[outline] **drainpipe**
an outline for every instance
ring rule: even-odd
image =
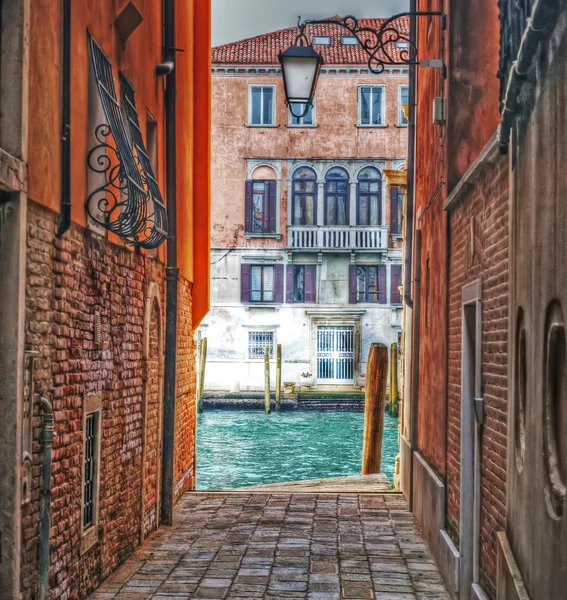
[[[71,140],[70,125],[70,57],[71,51],[70,47],[71,29],[71,0],[63,0],[62,65],[62,95],[61,132],[61,188],[60,213],[56,236],[60,239],[69,228],[71,223],[70,165],[70,144]]]
[[[40,499],[40,532],[39,555],[39,600],[48,600],[49,594],[49,570],[50,562],[49,551],[51,515],[51,484],[52,462],[52,450],[54,435],[54,418],[52,404],[41,395],[39,402],[43,415],[41,435],[41,441],[43,445],[42,466],[42,483]]]
[[[412,340],[411,347],[412,353],[411,388],[411,450],[410,483],[410,495],[409,508],[413,511],[414,501],[414,482],[413,478],[414,468],[414,454],[418,448],[418,404],[419,388],[418,389],[419,371],[420,319],[420,288],[421,266],[421,229],[416,227],[415,236],[415,263],[414,294],[414,303],[412,317]]]
[[[407,174],[406,208],[405,223],[404,289],[404,301],[407,307],[412,308],[414,302],[412,298],[412,262],[414,215],[414,173],[416,98],[416,77],[417,69],[415,64],[409,64],[409,73],[408,99],[409,103],[408,120],[408,141]],[[410,15],[410,42],[415,48],[416,36],[416,22],[417,0],[410,0],[410,12],[415,14]]]
[[[166,74],[165,105],[166,131],[166,200],[169,229],[167,243],[166,288],[166,307],[164,389],[163,430],[161,522],[166,525],[172,525],[173,515],[173,484],[176,383],[177,304],[179,273],[177,262],[176,184],[176,114],[175,23],[175,0],[163,0],[164,28],[164,63],[173,63],[173,68]]]

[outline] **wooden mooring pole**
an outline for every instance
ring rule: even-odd
[[[276,353],[276,382],[275,393],[276,411],[279,411],[280,406],[281,390],[282,364],[282,351],[281,344],[278,343]]]
[[[375,474],[380,473],[384,422],[384,414],[388,373],[388,348],[383,344],[372,344],[368,357],[366,371],[365,414],[364,437],[362,463],[362,475]]]
[[[206,365],[207,343],[207,338],[205,337],[201,339],[200,346],[199,374],[198,377],[198,396],[197,408],[199,413],[203,412],[204,408],[204,392],[205,370]]]
[[[265,412],[267,415],[271,413],[270,398],[270,349],[266,345],[264,353],[264,386],[265,390],[264,398]]]

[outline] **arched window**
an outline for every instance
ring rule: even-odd
[[[358,178],[358,195],[357,218],[357,224],[364,226],[378,226],[382,224],[382,200],[381,196],[382,184],[381,175],[378,169],[371,167],[366,167],[360,171]]]
[[[317,184],[315,172],[311,169],[307,167],[301,167],[294,172],[292,182],[293,209],[292,216],[292,225],[315,225],[317,212]]]
[[[349,187],[348,174],[343,168],[338,167],[334,167],[327,172],[325,184],[325,225],[349,225],[349,210],[348,189]]]
[[[252,179],[246,182],[246,234],[271,234],[276,233],[277,224],[276,222],[277,200],[277,188],[276,175],[272,168],[268,166],[261,166],[256,168],[252,175]]]

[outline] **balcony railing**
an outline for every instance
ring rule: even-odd
[[[388,243],[388,232],[386,227],[374,228],[341,226],[337,227],[323,226],[290,226],[288,230],[288,247],[294,249],[335,250],[376,250],[387,249]]]

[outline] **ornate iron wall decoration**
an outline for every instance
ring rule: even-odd
[[[384,21],[378,30],[362,26],[356,17],[349,15],[339,19],[307,20],[301,22],[300,16],[298,24],[300,31],[296,41],[296,45],[310,45],[305,31],[309,26],[319,24],[336,25],[347,31],[359,41],[361,47],[368,57],[368,69],[375,74],[381,74],[387,66],[406,66],[419,64],[416,44],[411,40],[409,30],[409,18],[413,16],[438,16],[444,19],[445,15],[438,11],[420,11],[399,13]],[[402,25],[403,20],[408,20],[407,26]]]
[[[163,242],[166,233],[160,207],[156,208],[148,177],[141,167],[140,153],[136,156],[126,130],[120,105],[118,101],[114,81],[111,62],[90,34],[89,43],[94,74],[106,123],[99,124],[95,130],[96,145],[87,154],[87,165],[90,170],[101,175],[104,182],[89,193],[86,200],[86,210],[92,220],[99,225],[123,238],[130,244],[146,248],[155,248]],[[160,195],[157,199],[163,208],[163,202]]]
[[[141,172],[142,180],[149,193],[151,199],[148,203],[146,214],[146,227],[138,239],[138,245],[145,248],[156,248],[166,240],[168,227],[166,208],[151,163],[143,138],[135,102],[135,91],[132,85],[121,71],[120,76],[120,82],[122,106],[125,113],[136,156]]]

